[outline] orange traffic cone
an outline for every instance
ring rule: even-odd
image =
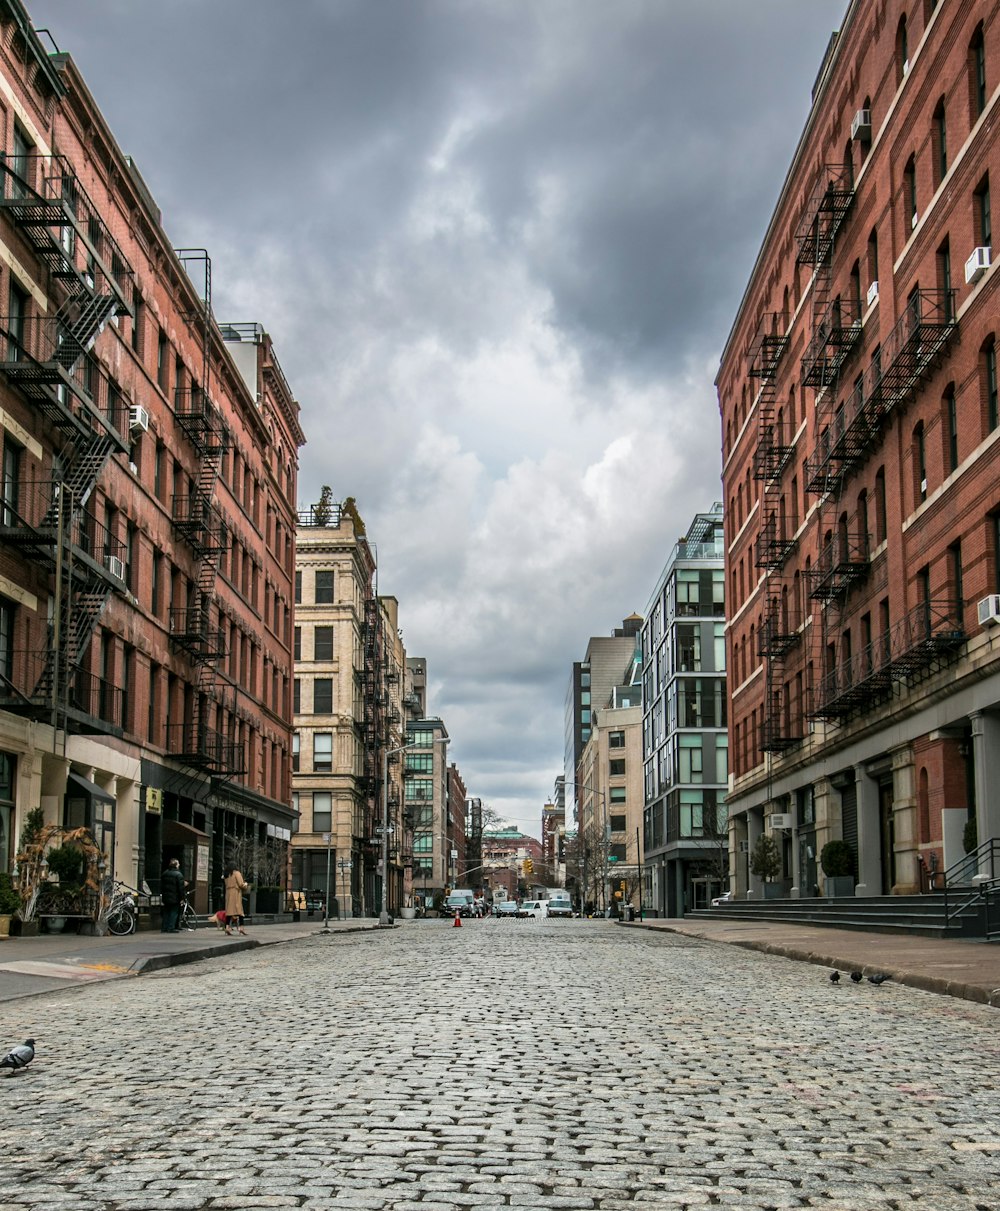
[[[461,927],[461,923],[460,914],[456,911],[453,924],[453,928],[457,928]]]

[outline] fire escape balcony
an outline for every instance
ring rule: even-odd
[[[955,658],[966,637],[955,606],[949,603],[929,601],[912,609],[883,635],[826,674],[817,687],[815,704],[811,714],[817,718],[839,721],[875,708],[891,697],[895,683],[912,681],[945,665]]]
[[[753,453],[753,476],[756,481],[769,482],[778,478],[788,463],[794,451],[794,445],[785,442],[777,424],[774,423],[761,427],[760,437]]]
[[[862,330],[859,304],[855,301],[838,297],[830,305],[819,323],[802,359],[801,368],[801,377],[803,385],[819,389],[825,387],[835,381],[844,363],[859,342]]]
[[[870,536],[866,533],[848,529],[837,533],[821,548],[814,566],[810,571],[810,597],[816,601],[831,602],[840,599],[855,585],[866,577],[870,569]]]
[[[117,452],[126,451],[128,444],[122,435],[129,432],[130,412],[128,404],[112,386],[100,364],[89,354],[68,363],[62,355],[64,329],[60,321],[52,317],[0,317],[0,373],[65,434],[76,442],[93,439],[96,432],[112,438]]]
[[[776,374],[779,362],[788,344],[789,339],[787,334],[788,316],[782,313],[765,313],[760,319],[747,351],[747,369],[748,377],[766,381],[773,380]]]
[[[72,295],[90,294],[96,299],[106,289],[108,307],[105,319],[113,313],[132,314],[135,275],[120,246],[64,156],[32,154],[0,158],[0,210],[5,212],[55,278],[68,283]]]
[[[201,609],[196,607],[188,608],[181,607],[170,609],[170,638],[176,645],[187,652],[197,662],[210,662],[222,659],[229,654],[222,629],[211,625],[210,617]]]
[[[795,549],[797,542],[796,537],[787,535],[784,519],[773,513],[767,516],[761,526],[757,551],[756,566],[761,569],[776,570],[781,568]]]
[[[54,706],[71,734],[105,735],[124,736],[127,694],[125,689],[82,668],[74,667],[63,670],[59,679],[58,703],[53,704],[52,656],[46,652],[14,650],[9,653],[8,669],[0,674],[0,708],[15,714],[38,720],[50,719]]]
[[[239,776],[246,772],[246,764],[242,744],[231,740],[214,729],[197,725],[175,724],[169,726],[168,732],[171,749],[170,755],[176,760],[193,768],[212,774],[229,777]]]
[[[59,499],[65,487],[62,481],[42,480],[20,480],[9,485],[7,498],[0,503],[0,541],[20,550],[28,557],[54,567],[60,538]],[[72,508],[75,503],[67,494],[68,513],[62,519],[62,540],[72,560],[66,566],[66,574],[77,588],[86,587],[122,588],[127,571],[125,546],[88,509]]]
[[[781,660],[799,643],[801,636],[798,630],[792,628],[788,620],[782,618],[780,606],[775,602],[768,605],[761,619],[758,631],[758,654],[769,659]]]
[[[194,487],[190,492],[172,496],[172,518],[174,525],[199,556],[222,554],[230,548],[230,534],[221,513],[212,503],[211,496]]]
[[[775,707],[765,717],[762,724],[760,750],[764,752],[786,752],[800,744],[805,736],[805,722],[799,713],[786,715],[780,707]]]
[[[882,344],[878,361],[870,367],[871,381],[868,393],[879,401],[882,415],[886,416],[914,390],[928,374],[947,347],[957,329],[953,290],[921,290],[913,293],[889,336]]]
[[[177,421],[199,453],[203,455],[218,455],[228,448],[229,437],[225,422],[205,391],[201,388],[176,389],[174,396],[174,413]]]
[[[852,171],[849,166],[832,164],[822,168],[795,233],[798,263],[817,266],[826,261],[830,254],[837,233],[854,199],[854,187]]]

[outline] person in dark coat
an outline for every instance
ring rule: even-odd
[[[172,859],[161,877],[160,897],[161,901],[161,932],[180,932],[179,923],[181,903],[184,897],[187,885],[180,869],[180,862],[176,859]]]

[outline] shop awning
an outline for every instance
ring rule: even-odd
[[[91,781],[69,770],[66,792],[70,797],[82,795],[93,801],[115,804],[115,798]]]

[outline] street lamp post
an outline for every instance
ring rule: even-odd
[[[331,867],[331,852],[332,832],[326,832],[324,836],[327,846],[326,881],[326,891],[324,905],[324,926],[321,932],[325,933],[329,933],[329,915]]]

